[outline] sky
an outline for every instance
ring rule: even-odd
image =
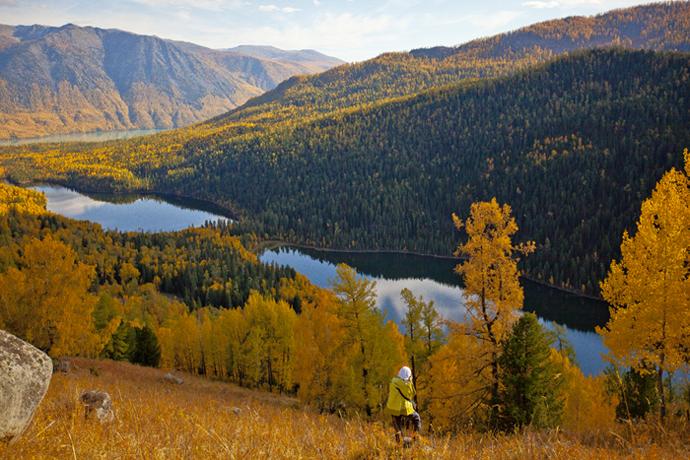
[[[285,49],[313,49],[349,61],[361,61],[389,51],[404,51],[421,47],[458,45],[473,39],[508,31],[540,21],[574,15],[589,15],[649,2],[625,0],[488,0],[476,1],[452,0],[0,0],[0,24],[40,24],[58,26],[69,23],[107,28],[116,28],[137,33],[190,42],[213,48],[227,48],[242,44],[270,45]]]

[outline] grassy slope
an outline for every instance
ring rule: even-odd
[[[412,449],[403,451],[395,445],[390,428],[380,422],[366,422],[354,419],[344,420],[334,416],[316,414],[291,398],[242,389],[233,385],[186,376],[184,385],[166,384],[162,379],[164,371],[115,362],[74,359],[76,369],[68,374],[55,374],[49,390],[30,427],[21,439],[11,446],[0,445],[0,458],[335,458],[591,458],[687,458],[689,452],[686,440],[676,437],[661,438],[662,447],[638,435],[634,447],[622,435],[605,433],[596,439],[577,439],[562,433],[529,433],[497,437],[478,434],[464,434],[451,438],[427,438]],[[117,418],[111,425],[101,426],[97,422],[85,420],[78,399],[80,392],[89,389],[100,389],[111,393]],[[232,407],[241,407],[240,417],[234,414]],[[89,369],[97,369],[97,376]]]

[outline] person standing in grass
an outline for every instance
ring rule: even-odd
[[[403,429],[412,425],[415,436],[421,429],[421,419],[415,408],[413,400],[415,393],[415,389],[412,380],[412,373],[409,367],[405,366],[400,369],[398,376],[393,377],[389,385],[389,393],[385,411],[392,416],[393,426],[396,431],[396,439],[399,443],[401,441]]]

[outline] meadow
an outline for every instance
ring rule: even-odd
[[[181,374],[185,382],[180,385],[168,384],[163,378],[165,371],[115,361],[79,359],[74,358],[70,372],[54,374],[48,393],[23,437],[12,445],[0,445],[0,458],[111,458],[115,459],[212,458],[250,459],[259,458],[440,458],[514,459],[631,458],[653,458],[666,459],[687,458],[690,454],[686,421],[662,430],[650,425],[636,425],[632,433],[627,425],[619,425],[617,430],[592,436],[570,434],[562,431],[525,431],[514,434],[461,433],[453,436],[434,436],[426,434],[411,448],[403,448],[395,443],[392,430],[386,420],[365,421],[356,417],[320,414],[291,397],[240,388],[232,384]],[[102,425],[94,419],[86,419],[78,397],[83,390],[98,389],[111,393],[116,416],[112,423]]]

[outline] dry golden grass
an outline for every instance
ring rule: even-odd
[[[678,435],[662,434],[642,441],[638,433],[634,446],[623,435],[607,434],[586,439],[557,432],[496,436],[484,434],[464,434],[453,437],[424,438],[414,448],[402,449],[395,444],[391,430],[385,424],[318,414],[302,406],[294,399],[240,388],[233,385],[186,376],[183,386],[163,382],[163,371],[114,362],[74,359],[76,369],[67,374],[54,374],[50,388],[31,425],[21,439],[12,445],[0,445],[0,458],[116,458],[120,459],[205,458],[448,458],[523,459],[534,458],[689,458],[687,440]],[[94,420],[86,420],[79,399],[81,390],[98,389],[111,393],[116,414],[115,422],[103,426]],[[235,406],[241,409],[239,416],[232,411]]]

